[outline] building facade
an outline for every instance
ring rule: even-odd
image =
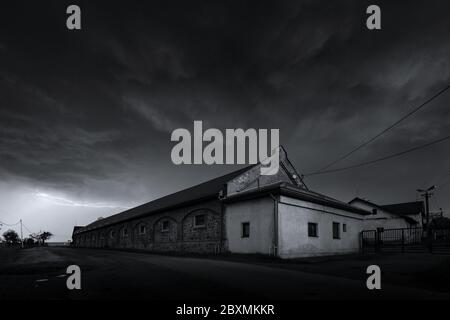
[[[373,230],[396,229],[413,228],[422,227],[425,214],[424,205],[422,201],[402,203],[386,205],[379,205],[367,200],[359,198],[355,198],[348,203],[352,205],[370,212],[372,214],[365,216],[362,226],[364,230]]]
[[[289,258],[350,253],[359,251],[359,234],[362,229],[364,217],[370,214],[368,211],[309,190],[303,182],[288,158],[284,150],[280,148],[280,169],[276,175],[266,176],[260,175],[260,164],[250,166],[220,177],[103,219],[98,220],[84,227],[76,227],[73,234],[73,244],[77,247],[140,249],[156,252],[203,253],[244,253],[272,255],[284,258]]]

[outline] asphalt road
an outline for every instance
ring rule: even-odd
[[[57,248],[33,248],[11,251],[0,255],[0,299],[141,299],[183,301],[258,301],[316,299],[400,299],[450,299],[450,294],[382,283],[382,290],[368,290],[365,283],[366,274],[362,274],[360,279],[352,279],[289,268],[283,268],[267,263],[257,263],[214,259],[179,257],[120,251],[85,249]],[[73,263],[81,267],[81,290],[68,290],[66,286],[66,268]]]

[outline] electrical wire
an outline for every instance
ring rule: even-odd
[[[349,152],[340,157],[327,165],[316,171],[314,173],[324,172],[325,170],[348,157],[352,154],[369,144],[384,134],[415,113],[424,107],[429,103],[448,90],[450,86],[447,86],[417,107],[408,113],[403,116],[398,120],[388,127],[373,137],[366,141],[361,144]]]
[[[329,170],[314,172],[307,174],[304,175],[304,177],[337,172],[365,166],[396,157],[427,147],[448,140],[450,140],[450,135],[430,142],[425,144],[408,149],[403,151],[386,156],[376,159],[349,166]]]
[[[31,231],[30,230],[30,229],[26,227],[26,225],[22,223],[22,226],[31,234],[35,233]]]
[[[13,224],[8,224],[1,221],[0,220],[0,225],[9,226],[10,227],[18,225],[20,223],[20,219],[17,223]]]

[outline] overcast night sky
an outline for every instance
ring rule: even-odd
[[[180,127],[192,130],[194,120],[203,120],[205,128],[280,128],[280,140],[299,173],[306,173],[319,169],[381,131],[450,83],[450,3],[445,1],[172,1],[130,1],[104,1],[9,1],[0,5],[0,221],[13,224],[21,218],[30,231],[49,230],[57,236],[52,241],[69,240],[74,224],[85,225],[100,217],[104,217],[236,169],[229,165],[174,165],[171,161],[171,131]],[[304,180],[310,188],[343,201],[359,196],[383,204],[419,200],[416,190],[435,184],[439,187],[431,201],[432,210],[443,208],[448,216],[450,209],[450,145],[448,141],[400,157],[357,169],[309,177]],[[388,133],[335,166],[339,167],[370,160],[417,146],[450,134],[450,95],[448,91]],[[82,31],[69,31],[66,27],[66,7],[71,4],[80,5],[82,14]],[[371,31],[366,28],[366,7],[371,4],[380,5],[382,12],[382,30]]]

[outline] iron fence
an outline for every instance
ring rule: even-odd
[[[417,252],[424,251],[444,253],[450,253],[450,229],[433,229],[427,230],[421,227],[417,228],[410,228],[388,229],[366,230],[361,232],[361,246],[362,252]]]

